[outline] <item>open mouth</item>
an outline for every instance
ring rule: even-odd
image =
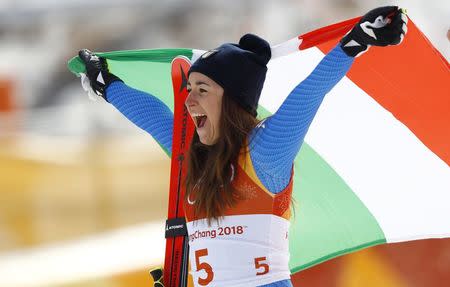
[[[208,117],[204,114],[192,114],[192,116],[197,127],[197,128],[201,128],[205,125],[207,118]]]

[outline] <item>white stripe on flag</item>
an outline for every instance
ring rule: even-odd
[[[319,50],[314,48],[300,51],[269,61],[266,79],[259,103],[261,105],[269,111],[273,113],[279,108],[288,95],[299,82],[308,76],[323,57],[323,53]]]

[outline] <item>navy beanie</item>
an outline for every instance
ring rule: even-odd
[[[226,95],[229,96],[247,111],[256,117],[257,113],[258,102],[264,83],[267,70],[266,65],[271,57],[271,52],[269,43],[263,39],[253,34],[247,34],[240,38],[239,44],[224,44],[217,48],[204,53],[190,68],[189,73],[194,72],[199,72],[209,77],[221,86],[224,90]]]

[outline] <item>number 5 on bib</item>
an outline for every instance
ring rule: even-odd
[[[198,284],[202,286],[206,286],[212,281],[214,277],[214,273],[212,269],[211,265],[206,262],[200,262],[200,257],[206,256],[208,255],[208,251],[205,247],[205,249],[196,250],[195,252],[195,256],[196,264],[197,271],[204,270],[206,273],[206,277],[198,279]]]

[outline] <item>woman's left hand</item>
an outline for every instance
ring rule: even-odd
[[[397,45],[401,43],[407,31],[407,25],[408,19],[406,15],[406,10],[395,6],[386,6],[374,9],[365,14],[355,26],[341,41],[341,46],[346,54],[353,57],[357,57],[368,50],[369,46],[380,46]]]

